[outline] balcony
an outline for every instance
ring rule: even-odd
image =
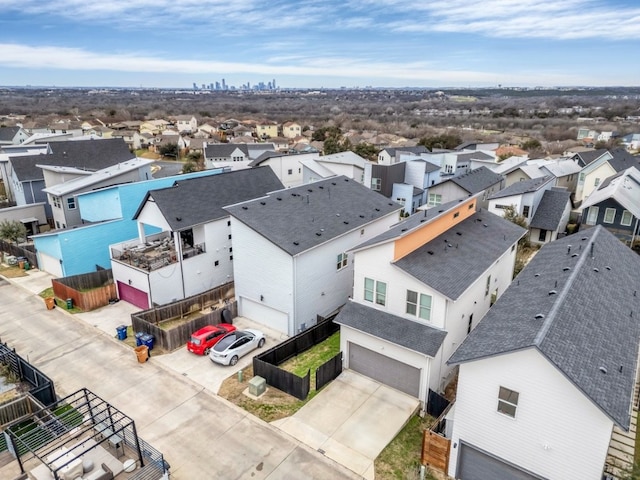
[[[178,262],[178,257],[173,238],[166,236],[153,239],[150,236],[145,243],[123,243],[111,248],[111,258],[117,261],[148,272],[154,271]],[[183,260],[189,258],[205,253],[205,244],[197,244],[192,246],[188,245],[183,245],[182,251],[183,255]]]

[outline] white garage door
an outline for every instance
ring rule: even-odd
[[[56,277],[63,277],[62,266],[60,260],[48,255],[38,251],[38,257],[39,269],[48,273]]]
[[[420,369],[383,355],[348,341],[348,355],[349,361],[348,366],[350,369],[374,379],[384,384],[415,397],[419,397],[420,377]]]
[[[273,329],[286,334],[289,335],[288,326],[288,315],[285,313],[274,309],[262,303],[251,300],[241,296],[239,299],[239,315],[247,318]]]
[[[496,480],[543,480],[542,478],[528,473],[495,457],[482,452],[479,450],[464,443],[461,443],[460,456],[458,466],[458,473],[455,477],[464,480],[485,480],[489,479]]]

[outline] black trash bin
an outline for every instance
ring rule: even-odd
[[[117,332],[117,336],[119,340],[125,340],[127,337],[127,326],[123,325],[119,325],[121,326],[116,327]]]

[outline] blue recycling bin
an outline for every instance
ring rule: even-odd
[[[125,340],[127,337],[127,326],[123,325],[119,325],[121,326],[116,327],[117,333],[117,338],[120,340]]]
[[[144,344],[142,342],[142,337],[146,334],[143,332],[137,332],[135,333],[136,347],[142,346],[140,345]]]
[[[155,338],[153,335],[149,334],[144,334],[141,338],[142,345],[146,345],[147,346],[149,351],[153,350]]]

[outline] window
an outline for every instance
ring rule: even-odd
[[[597,187],[600,183],[600,178],[595,178],[594,182],[594,186],[596,186]]]
[[[364,297],[365,301],[374,302],[374,293],[375,295],[375,303],[384,306],[386,303],[386,283],[367,278],[365,278],[364,291]]]
[[[229,258],[230,261],[233,261],[233,256],[232,254]]]
[[[407,289],[406,300],[406,313],[415,316],[417,313],[417,309],[418,293]]]
[[[70,210],[76,209],[76,202],[74,197],[69,197],[71,198],[67,198],[67,206],[69,210]]]
[[[624,210],[622,214],[621,222],[619,223],[624,226],[629,226],[631,225],[633,216],[632,215],[629,211],[625,210]]]
[[[475,204],[471,203],[470,205],[469,203],[468,209],[470,210],[474,208],[475,206]]]
[[[232,235],[230,234],[228,234],[228,239],[232,239]]]
[[[467,334],[469,334],[471,332],[473,323],[473,315],[472,313],[469,317],[468,324]]]
[[[506,205],[499,204],[495,204],[495,208],[498,209],[505,209],[509,207]]]
[[[229,219],[227,222],[227,226],[231,226],[231,222]]]
[[[437,206],[441,204],[442,200],[442,195],[440,194],[436,194],[430,193],[428,197],[428,201],[427,205],[430,206]]]
[[[60,197],[53,196],[55,197],[52,197],[53,206],[57,208],[60,208],[61,206],[61,201]]]
[[[523,207],[523,216],[527,218],[529,217],[530,206],[526,205],[524,206]]]
[[[543,242],[547,241],[546,240],[546,238],[547,230],[543,229],[540,229],[538,241]]]
[[[615,208],[606,208],[604,217],[603,222],[606,223],[610,223],[608,224],[614,223],[616,211]]]
[[[231,246],[229,249],[230,254],[232,252],[233,250],[233,249]]]
[[[403,206],[405,206],[406,200],[406,198],[397,197],[396,200],[396,202]]]
[[[347,253],[342,253],[337,255],[337,270],[339,270],[346,267],[348,263],[347,257]]]
[[[216,267],[219,266],[219,262],[217,259],[214,263],[215,268]]]
[[[420,306],[419,317],[425,320],[429,321],[430,319],[431,307],[432,297],[428,295],[422,294],[420,296]]]
[[[497,411],[503,414],[507,415],[511,417],[515,417],[516,410],[518,402],[519,393],[509,389],[501,386],[499,389],[499,398]]]
[[[585,175],[584,173],[580,173],[579,176],[579,181],[580,183],[584,182]]]
[[[419,294],[415,291],[407,290],[406,299],[406,313],[412,315],[417,316],[425,320],[430,321],[432,297],[429,295],[423,294]]]
[[[491,282],[491,275],[489,275],[487,279],[485,292],[485,296],[487,296],[489,294]]]
[[[595,225],[597,220],[599,211],[599,207],[595,206],[591,206],[589,209],[588,214],[586,221],[586,224],[591,225]]]
[[[381,189],[381,178],[372,178],[371,183],[371,189],[375,191],[380,191]]]
[[[288,169],[288,175],[292,175],[293,171],[292,169]]]

